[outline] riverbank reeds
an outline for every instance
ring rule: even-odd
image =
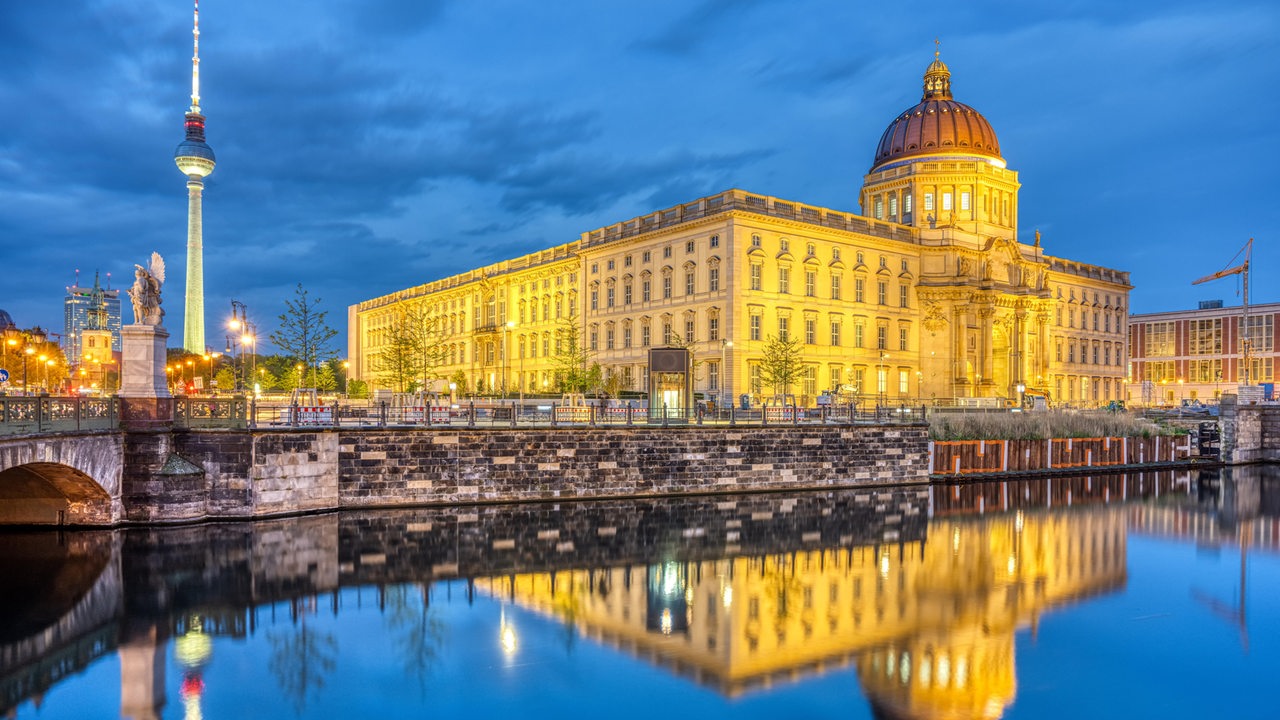
[[[1144,418],[1123,413],[1102,412],[1090,413],[1075,411],[1037,411],[1018,413],[931,413],[929,419],[931,439],[939,441],[966,440],[1041,440],[1053,438],[1118,437],[1147,437],[1178,434],[1177,429],[1159,424]]]

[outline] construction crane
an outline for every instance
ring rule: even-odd
[[[1242,311],[1241,344],[1243,359],[1243,385],[1250,386],[1251,352],[1251,341],[1249,333],[1249,270],[1253,238],[1250,238],[1244,247],[1232,259],[1232,263],[1243,253],[1245,258],[1242,264],[1227,268],[1196,280],[1191,284],[1196,285],[1232,275],[1240,275],[1242,279]]]

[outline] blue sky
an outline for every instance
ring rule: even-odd
[[[218,169],[205,181],[204,226],[208,343],[216,348],[233,297],[267,331],[300,281],[345,335],[346,305],[498,260],[576,239],[581,232],[732,187],[850,211],[880,135],[894,115],[919,101],[921,78],[940,36],[956,99],[980,110],[995,127],[1005,159],[1020,175],[1020,233],[1042,232],[1046,252],[1132,272],[1134,312],[1192,308],[1200,298],[1239,302],[1234,278],[1192,289],[1191,280],[1224,267],[1250,236],[1255,237],[1253,301],[1280,301],[1278,285],[1265,279],[1280,265],[1280,252],[1266,225],[1277,207],[1271,170],[1280,158],[1280,97],[1273,85],[1280,58],[1280,5],[1262,0],[1122,2],[1102,0],[870,3],[841,0],[565,0],[533,3],[511,0],[205,0],[201,8],[201,95]],[[118,287],[154,249],[167,259],[166,327],[180,339],[187,205],[184,179],[172,163],[190,93],[191,5],[187,0],[88,0],[74,3],[6,2],[0,16],[0,305],[22,326],[37,324],[61,331],[61,299],[76,270],[111,272]]]

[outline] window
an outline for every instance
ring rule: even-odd
[[[691,240],[686,242],[686,253],[691,254],[695,252],[695,242]]]
[[[816,320],[812,318],[805,318],[805,343],[811,345],[816,344]]]
[[[663,248],[663,258],[670,258],[672,253],[671,246],[669,245]]]
[[[632,348],[632,327],[629,322],[623,326],[623,348]]]
[[[664,319],[663,324],[663,344],[669,346],[673,343],[674,336],[673,335],[672,322],[668,319]]]
[[[641,323],[641,347],[648,347],[651,343],[651,325],[646,321]]]
[[[611,324],[606,326],[605,339],[606,350],[614,350],[615,334],[614,326]]]
[[[907,259],[902,259],[900,262],[901,271],[904,273],[909,273],[909,263]]]
[[[606,308],[613,308],[615,304],[615,288],[611,283],[606,289]]]
[[[865,279],[861,277],[855,277],[855,293],[854,300],[857,302],[864,302],[865,294]]]
[[[718,391],[720,388],[719,380],[720,370],[718,362],[713,362],[708,364],[708,381],[709,389],[713,391]]]
[[[882,350],[887,349],[887,327],[883,326],[877,326],[877,349]]]
[[[719,316],[713,313],[708,316],[708,340],[713,341],[717,341],[720,339],[719,332]]]
[[[719,245],[719,235],[712,235],[709,240],[709,244],[711,248],[717,248]]]
[[[1223,324],[1221,318],[1199,320],[1192,320],[1188,322],[1189,341],[1189,354],[1195,355],[1216,354],[1222,354],[1222,346]],[[1239,326],[1239,320],[1237,320],[1237,329]]]
[[[833,272],[830,278],[830,284],[831,299],[836,300],[841,300],[841,276],[839,273]]]
[[[632,303],[633,293],[632,283],[629,281],[624,283],[623,290],[623,305],[629,305]]]
[[[778,293],[783,294],[789,294],[789,288],[790,268],[786,267],[778,267]]]
[[[942,211],[948,211],[952,210],[953,204],[953,197],[951,192],[946,192],[942,194]]]
[[[624,258],[624,264],[623,262],[624,267],[632,267],[632,256],[627,254]],[[557,284],[561,284],[559,282],[560,278],[557,278],[558,282]]]
[[[909,192],[904,195],[903,200],[903,211],[905,215],[909,215],[912,211],[912,194]]]
[[[647,302],[651,301],[651,281],[648,275],[642,279],[642,301],[647,303]]]
[[[647,250],[642,252],[642,262],[648,263],[651,262],[651,252]]]
[[[1154,322],[1147,324],[1145,355],[1149,357],[1172,357],[1174,353],[1175,322]]]
[[[889,215],[890,219],[896,219],[898,212],[898,200],[895,194],[889,197]]]
[[[592,351],[598,350],[598,327],[592,324],[589,335],[589,346]]]
[[[865,347],[865,326],[860,323],[856,323],[855,326],[854,347],[860,349]]]
[[[832,248],[832,261],[840,261],[841,255],[840,248]]]
[[[905,308],[909,307],[909,287],[904,284],[899,284],[899,293],[900,307]]]
[[[877,303],[880,305],[887,305],[887,283],[883,281],[877,281]]]
[[[615,260],[611,259],[607,261],[607,270],[614,270],[615,268]]]
[[[762,323],[762,317],[757,314],[750,315],[749,334],[749,340],[757,341],[761,339]]]
[[[934,210],[935,203],[934,200],[934,194],[930,192],[924,193],[924,208],[926,211],[930,211]]]
[[[877,197],[874,202],[874,218],[881,221],[883,218],[884,203],[882,198]]]
[[[663,299],[670,299],[672,296],[672,279],[670,274],[664,274],[663,278],[662,293]]]
[[[779,340],[785,342],[789,340],[789,318],[785,316],[780,316],[778,319],[778,331],[777,335]]]
[[[592,310],[598,310],[598,302],[599,298],[598,287],[593,285],[590,292],[590,306]],[[546,319],[545,310],[544,311],[544,320]]]
[[[750,290],[760,291],[762,287],[761,274],[762,276],[762,265],[754,263],[750,267]]]
[[[685,325],[685,338],[686,343],[693,343],[695,338],[696,320],[694,315],[691,314],[686,316]]]
[[[960,194],[960,210],[965,211],[971,210],[970,209],[971,196],[969,192],[965,191]]]
[[[816,255],[816,247],[814,243],[808,243],[806,246],[806,250],[807,256],[812,257]]]
[[[690,269],[685,272],[685,295],[688,296],[693,295],[695,290],[695,274],[694,270]]]
[[[718,266],[709,267],[708,286],[710,292],[719,292],[719,279],[720,275]]]
[[[900,369],[898,372],[898,389],[899,395],[905,396],[909,394],[909,371]]]
[[[842,325],[840,320],[836,319],[830,321],[830,344],[834,347],[839,347],[841,344],[841,333]]]
[[[751,238],[751,243],[752,247],[757,248],[762,247],[762,241],[761,236],[757,234],[753,234]]]
[[[762,369],[760,365],[756,363],[751,363],[748,369],[749,383],[749,387],[752,393],[759,394],[762,390]],[[758,598],[752,598],[748,612],[754,611],[758,617]]]
[[[909,329],[905,327],[899,327],[899,351],[907,351],[909,348]]]
[[[842,385],[842,374],[840,366],[831,366],[829,369],[829,378],[828,387],[834,391],[838,391]],[[836,589],[833,584],[831,592],[833,602],[836,598]]]
[[[780,242],[780,252],[789,252],[789,239],[785,238],[781,238],[779,242]]]
[[[817,395],[817,366],[813,365],[806,365],[801,368],[799,375],[800,375],[802,393],[812,397]],[[811,606],[812,600],[808,592],[811,592],[811,588],[806,588],[807,594],[805,602]]]
[[[805,275],[805,295],[808,297],[816,297],[816,271],[806,270]]]
[[[591,266],[590,270],[591,274],[597,274],[598,272],[598,263],[592,263]]]

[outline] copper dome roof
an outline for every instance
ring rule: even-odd
[[[943,153],[981,156],[1003,161],[995,133],[988,121],[978,111],[953,99],[950,90],[950,72],[946,65],[935,58],[924,75],[924,92],[921,102],[905,111],[892,121],[883,134],[878,145],[872,167],[872,171],[890,162],[915,156]]]

